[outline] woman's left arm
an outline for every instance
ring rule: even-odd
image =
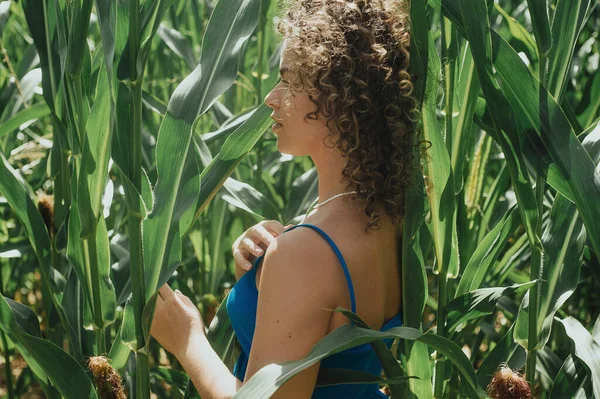
[[[241,387],[243,383],[232,374],[211,346],[205,335],[201,335],[195,344],[189,347],[187,353],[182,354],[178,359],[190,377],[199,394],[202,398],[227,399],[231,398]]]
[[[281,363],[305,358],[316,344],[327,335],[332,314],[331,310],[337,306],[340,297],[348,292],[343,271],[336,256],[324,239],[310,229],[296,229],[280,236],[267,249],[263,263],[258,294],[256,324],[244,381],[248,381],[262,368],[271,363]],[[273,394],[272,399],[309,399],[313,394],[321,362],[320,360],[292,377]]]
[[[203,321],[198,310],[191,300],[178,290],[174,291],[165,283],[159,290],[156,307],[151,328],[151,335],[168,351],[175,355],[191,379],[201,397],[218,399],[231,398],[243,383],[232,374],[219,357],[211,346],[205,334]]]
[[[267,249],[263,263],[258,297],[256,326],[245,377],[246,381],[267,364],[300,359],[306,356],[312,347],[327,334],[332,308],[336,307],[336,300],[340,295],[340,286],[346,291],[343,273],[334,254],[323,240],[311,231],[295,230],[276,238],[274,243]],[[165,284],[160,289],[150,334],[168,351],[174,354],[187,372],[201,397],[214,399],[231,398],[244,384],[231,373],[213,349],[205,335],[203,322],[197,308],[189,298]],[[320,361],[295,376],[276,391],[273,398],[309,398],[314,390]]]

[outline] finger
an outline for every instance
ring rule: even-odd
[[[252,227],[251,232],[252,236],[256,241],[257,239],[268,246],[273,243],[277,235],[262,226],[256,225]],[[283,226],[280,227],[283,229]],[[283,230],[280,231],[283,232]]]
[[[275,220],[269,220],[257,225],[258,226],[264,227],[264,228],[272,233],[272,235],[277,236],[283,233],[285,229],[284,227],[279,221]]]
[[[192,300],[182,292],[177,289],[176,288],[175,293],[184,303],[188,304],[192,304]]]
[[[177,296],[183,299],[184,298],[189,298],[178,289],[175,289],[174,292]]]
[[[159,290],[159,294],[162,299],[166,301],[175,299],[175,294],[174,292],[166,282]]]
[[[189,297],[188,297],[184,294],[178,289],[177,289],[174,291],[179,298],[186,305],[195,307],[195,306]]]
[[[237,249],[233,251],[234,260],[237,265],[242,268],[246,270],[250,270],[252,267],[252,263],[248,261],[246,257],[245,257],[240,249]]]
[[[244,249],[248,252],[256,256],[261,256],[264,252],[264,250],[251,239],[248,237],[244,237],[240,243],[239,248],[240,250]]]

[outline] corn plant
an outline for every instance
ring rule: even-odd
[[[223,303],[235,276],[230,244],[250,225],[267,218],[296,224],[317,196],[316,172],[310,160],[278,154],[274,136],[267,132],[270,111],[261,101],[276,82],[281,43],[273,28],[278,2],[267,0],[174,1],[168,0],[23,0],[19,2],[0,1],[0,214],[0,342],[6,365],[7,397],[20,396],[28,385],[39,387],[46,397],[93,398],[105,395],[87,361],[105,355],[122,377],[128,397],[194,397],[194,388],[176,360],[168,354],[169,367],[159,362],[163,355],[148,333],[158,287],[167,281],[197,302],[210,326],[209,339],[226,364],[232,366],[239,349]],[[393,398],[483,397],[500,363],[523,372],[536,398],[600,397],[600,299],[593,288],[598,282],[600,199],[600,81],[597,33],[600,29],[600,13],[595,0],[411,0],[411,70],[419,111],[414,124],[425,144],[415,150],[416,184],[407,191],[403,223],[401,268],[404,326],[382,332],[373,330],[355,314],[339,307],[357,326],[344,325],[318,342],[305,359],[263,367],[235,396],[242,398],[269,397],[287,380],[330,354],[370,342],[384,368],[381,376],[322,369],[316,385],[375,382],[387,386]],[[18,356],[28,364],[15,381],[10,370]],[[390,352],[380,339],[399,338]]]

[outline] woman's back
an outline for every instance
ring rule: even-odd
[[[332,203],[331,209],[324,209],[319,213],[312,213],[304,219],[302,223],[311,224],[320,227],[331,238],[342,253],[353,281],[357,304],[357,313],[371,328],[378,329],[387,321],[394,317],[402,308],[400,253],[399,230],[398,225],[391,225],[388,218],[382,217],[380,230],[364,231],[365,213],[358,211],[348,215],[347,208],[341,208]],[[344,275],[340,273],[340,279],[334,284],[340,295],[339,306],[350,310],[350,301]],[[329,258],[323,260],[338,265],[339,261],[334,252],[328,249],[328,243],[317,238],[316,244],[325,248],[324,254]],[[347,318],[340,313],[334,313],[328,332],[348,322]],[[260,279],[262,270],[260,263],[256,272],[256,287],[260,287]],[[306,250],[315,250],[307,247]]]
[[[327,214],[321,211],[321,219],[307,217],[306,222],[285,231],[296,230],[296,236],[303,237],[298,243],[299,249],[309,251],[318,251],[320,264],[324,267],[335,267],[339,278],[328,283],[339,299],[337,305],[354,311],[374,329],[384,331],[390,328],[402,325],[402,320],[399,288],[400,284],[395,241],[396,235],[393,229],[366,233],[352,219],[338,213],[332,207]],[[227,305],[233,325],[243,350],[234,371],[237,377],[243,381],[253,337],[261,269],[262,256],[255,262],[254,269],[240,280],[230,294]],[[381,366],[370,345],[366,344],[342,352],[321,360],[321,369],[330,368],[346,368],[380,374]],[[357,397],[381,397],[376,385],[351,385],[316,388],[312,398]],[[329,325],[328,333],[349,322],[345,316],[338,312],[332,312]],[[387,345],[391,347],[392,340],[385,340]],[[319,228],[314,221],[319,220]],[[389,291],[395,287],[395,292]]]
[[[381,229],[365,232],[366,216],[360,210],[360,201],[352,201],[359,205],[354,213],[348,211],[347,203],[332,204],[330,209],[324,209],[306,218],[303,223],[312,224],[319,227],[331,238],[342,254],[351,277],[356,298],[356,312],[372,329],[379,329],[402,309],[401,281],[398,234],[398,225],[392,225],[384,215],[381,219]],[[350,310],[350,300],[344,275],[340,272],[338,281],[332,283],[332,288],[339,292],[339,306]],[[342,313],[336,312],[332,315],[328,333],[344,324],[348,324],[348,320]],[[323,247],[328,261],[334,265],[339,265],[339,261],[325,240],[320,239],[317,244]]]

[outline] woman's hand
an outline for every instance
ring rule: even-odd
[[[192,301],[178,290],[174,291],[165,283],[159,290],[159,295],[157,300],[150,333],[159,343],[163,348],[173,354],[179,359],[182,355],[186,353],[186,349],[197,339],[205,336],[204,324],[201,316],[197,308]]]
[[[242,234],[233,244],[232,250],[236,267],[236,273],[243,274],[252,268],[252,262],[264,254],[268,246],[273,242],[274,238],[281,234],[287,229],[293,226],[291,224],[284,227],[279,221],[271,220],[265,220],[251,227]]]

